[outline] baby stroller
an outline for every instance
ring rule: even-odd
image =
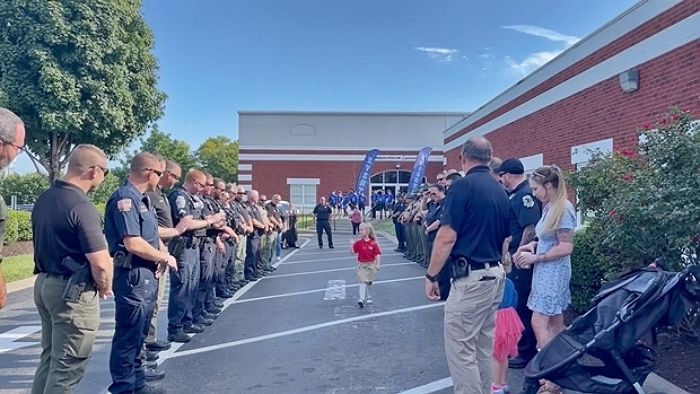
[[[690,266],[682,272],[671,272],[660,269],[647,269],[634,271],[604,286],[593,299],[593,308],[573,321],[571,325],[552,340],[530,361],[525,370],[526,382],[525,393],[529,394],[537,392],[539,379],[547,379],[563,388],[588,393],[644,393],[642,386],[646,378],[655,368],[655,354],[652,349],[638,342],[640,338],[657,326],[672,326],[680,323],[688,309],[700,299],[700,266]]]

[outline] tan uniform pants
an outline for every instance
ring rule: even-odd
[[[492,381],[492,352],[496,312],[502,298],[505,274],[502,268],[498,266],[482,270],[471,271],[468,277],[459,279],[453,282],[451,291],[445,306],[444,328],[445,332],[445,347],[448,365],[454,385],[454,392],[461,394],[489,394]],[[483,276],[495,277],[495,279],[479,281]]]

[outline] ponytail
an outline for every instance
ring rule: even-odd
[[[555,194],[551,198],[549,204],[550,206],[548,215],[544,223],[544,232],[552,232],[558,229],[561,224],[567,208],[567,195],[566,184],[562,170],[554,165],[551,166],[544,166],[537,169],[531,176],[532,181],[544,187],[547,184],[551,184]]]

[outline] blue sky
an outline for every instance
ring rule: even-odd
[[[159,122],[161,129],[188,142],[194,150],[209,136],[222,135],[237,139],[237,110],[386,111],[473,111],[544,63],[623,12],[636,2],[629,0],[508,0],[343,0],[144,0],[144,15],[155,36],[155,51],[160,67],[160,87],[168,96],[165,115]],[[21,172],[31,169],[24,156],[14,168]]]

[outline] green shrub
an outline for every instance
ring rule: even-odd
[[[32,240],[31,215],[29,212],[9,210],[8,215],[8,220],[6,226],[6,232],[4,242],[6,244],[11,244],[17,242]]]
[[[599,290],[604,280],[609,277],[610,259],[601,251],[600,236],[600,231],[596,228],[590,226],[577,232],[574,238],[574,249],[571,257],[572,267],[572,273],[570,285],[572,296],[572,308],[575,312],[580,313],[587,311],[590,307],[592,298]]]
[[[21,175],[13,174],[0,180],[0,193],[9,207],[12,196],[17,196],[17,204],[33,204],[41,193],[48,189],[49,185],[48,178],[44,175],[34,173]]]

